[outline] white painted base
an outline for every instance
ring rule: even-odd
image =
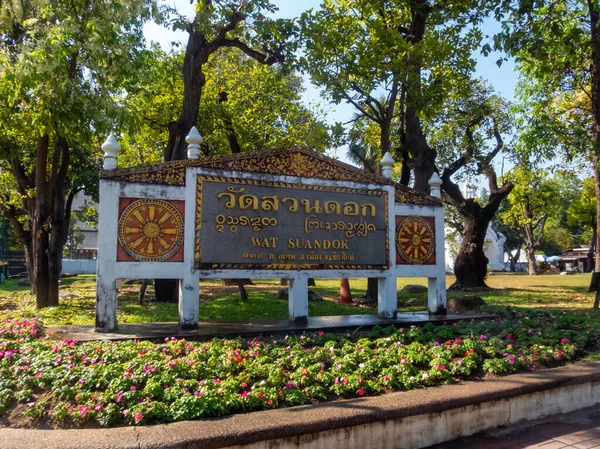
[[[383,421],[293,437],[262,441],[246,445],[229,446],[226,449],[317,449],[339,448],[350,449],[416,449],[430,446],[498,427],[589,407],[600,403],[600,381],[552,389],[485,403],[447,410],[440,413],[433,413],[411,416],[400,419]]]
[[[396,278],[378,278],[378,316],[381,318],[396,318],[398,306],[396,286]]]
[[[306,323],[308,319],[308,277],[301,272],[297,277],[288,279],[288,295],[289,318],[291,322]]]

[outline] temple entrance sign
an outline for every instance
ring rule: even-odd
[[[96,331],[116,330],[117,280],[127,278],[179,279],[179,323],[182,328],[194,328],[198,325],[201,278],[287,278],[289,285],[289,319],[301,322],[308,318],[308,278],[370,277],[379,279],[378,313],[381,318],[394,318],[397,312],[396,277],[425,277],[429,280],[428,309],[431,314],[446,314],[443,207],[439,197],[439,178],[432,180],[432,197],[391,182],[392,157],[387,154],[382,161],[383,176],[376,176],[306,149],[273,150],[199,159],[193,133],[188,138],[191,159],[117,170],[118,144],[112,135],[104,144],[105,162],[100,182],[99,230]]]

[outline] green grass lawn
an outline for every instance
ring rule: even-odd
[[[489,276],[487,281],[492,290],[473,293],[449,292],[448,297],[469,294],[478,294],[493,308],[508,306],[522,308],[557,308],[565,310],[575,310],[590,316],[597,315],[591,310],[594,294],[586,292],[592,275],[584,274],[567,276],[551,275],[530,276],[525,274],[495,274]],[[63,279],[61,289],[61,306],[35,311],[35,300],[27,287],[19,287],[13,279],[0,285],[0,310],[4,316],[38,317],[46,324],[93,324],[95,316],[95,275],[84,275]],[[248,286],[249,300],[245,302],[240,300],[237,287],[221,287],[220,280],[205,280],[201,284],[200,320],[237,319],[284,318],[288,316],[288,300],[278,298],[277,292],[280,287],[278,279],[254,280],[255,285]],[[138,305],[139,285],[126,285],[119,291],[118,319],[119,323],[177,321],[178,313],[177,304],[155,303],[153,287],[148,287],[145,304]],[[339,295],[339,279],[316,279],[317,286],[310,288],[324,297],[324,302],[309,302],[309,315],[313,316],[376,313],[376,309],[340,305],[335,301]],[[399,311],[425,310],[428,294],[408,294],[398,293]],[[350,284],[355,300],[366,291],[366,279],[351,279]],[[400,278],[398,282],[398,292],[407,284],[427,285],[427,280],[423,278]],[[447,276],[448,287],[454,280],[454,276]]]

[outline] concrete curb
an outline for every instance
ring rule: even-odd
[[[106,429],[44,430],[0,428],[0,449],[212,449],[245,446],[258,447],[333,447],[333,440],[340,447],[364,447],[364,441],[370,441],[368,447],[379,447],[374,440],[363,440],[377,427],[378,437],[389,443],[384,447],[416,447],[468,435],[496,426],[578,409],[600,402],[600,362],[593,362],[490,380],[387,394],[380,396],[234,415],[225,418],[182,422],[163,425]],[[389,438],[398,434],[400,425],[405,427],[410,424],[410,430],[402,429],[403,441],[391,442]],[[362,443],[349,434],[361,431]],[[445,431],[433,432],[436,427]]]

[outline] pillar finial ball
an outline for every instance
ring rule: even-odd
[[[395,161],[389,152],[386,152],[380,162],[382,170],[382,176],[387,179],[392,179],[392,169]]]
[[[438,173],[436,172],[434,172],[431,177],[429,181],[429,185],[432,187],[440,187],[442,183],[442,181]]]
[[[103,170],[112,170],[118,168],[118,154],[122,149],[113,133],[111,132],[104,143],[102,144],[101,148],[104,152],[104,157]]]
[[[193,126],[188,134],[185,139],[188,144],[196,144],[200,145],[203,141],[203,138],[195,126]]]
[[[188,144],[188,148],[187,153],[189,159],[198,159],[200,156],[200,145],[203,140],[203,138],[195,126],[191,128],[189,133],[185,139]]]
[[[118,142],[114,134],[111,132],[103,144],[102,143],[101,149],[106,153],[112,154],[114,153],[118,153],[121,149],[121,147]]]
[[[431,193],[431,195],[437,198],[441,198],[441,187],[442,181],[438,173],[434,172],[430,178],[429,182]]]
[[[393,166],[395,162],[393,158],[389,152],[386,152],[380,162],[382,166],[387,166],[391,167]]]

